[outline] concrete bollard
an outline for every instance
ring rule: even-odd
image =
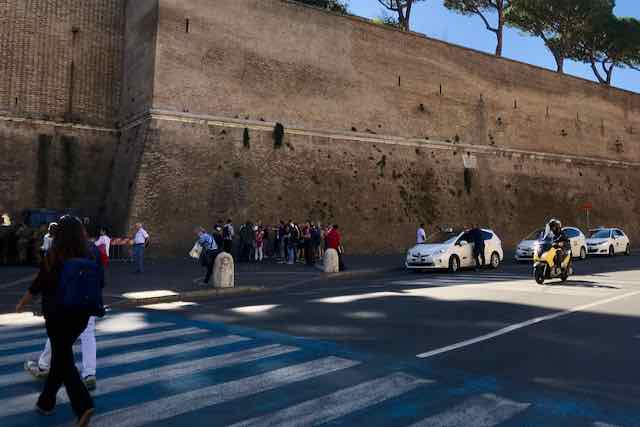
[[[231,288],[235,286],[234,271],[234,262],[233,257],[228,253],[222,252],[217,255],[214,263],[213,280],[213,284],[214,288]]]
[[[325,273],[335,273],[339,272],[339,263],[338,252],[334,249],[327,249],[325,252],[323,262],[323,269]]]

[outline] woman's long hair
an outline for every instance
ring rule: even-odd
[[[65,215],[58,221],[58,225],[55,231],[53,246],[50,252],[51,256],[48,260],[50,266],[63,263],[67,260],[74,258],[84,258],[91,257],[92,254],[89,248],[89,244],[85,227],[79,219],[70,215]]]

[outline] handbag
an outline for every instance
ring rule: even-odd
[[[189,253],[189,256],[194,259],[200,259],[202,252],[203,249],[199,242],[196,242],[193,247]]]

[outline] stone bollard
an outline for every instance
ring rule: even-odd
[[[334,249],[327,249],[325,252],[323,262],[323,269],[325,273],[335,273],[339,272],[339,263],[338,252]]]
[[[234,287],[235,283],[234,278],[234,262],[233,257],[228,253],[222,252],[217,255],[214,262],[213,281],[214,288],[229,288]]]

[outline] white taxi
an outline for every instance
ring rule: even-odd
[[[468,231],[442,231],[436,233],[428,238],[425,243],[418,244],[408,250],[406,256],[405,267],[410,270],[433,269],[447,269],[452,272],[456,272],[461,268],[475,267],[476,263],[472,253],[474,245]],[[491,268],[498,268],[504,256],[501,241],[492,230],[482,229],[485,245],[485,260]]]
[[[545,230],[543,229],[538,229],[529,235],[519,243],[516,249],[515,256],[516,262],[533,260],[533,254],[536,243],[543,239]],[[585,236],[580,229],[573,227],[564,227],[563,230],[569,239],[571,244],[572,256],[575,258],[586,259],[588,254],[588,250]]]
[[[588,250],[589,254],[615,256],[613,255],[623,253],[626,255],[630,255],[630,241],[627,235],[621,230],[617,228],[600,228],[592,230],[587,242]]]

